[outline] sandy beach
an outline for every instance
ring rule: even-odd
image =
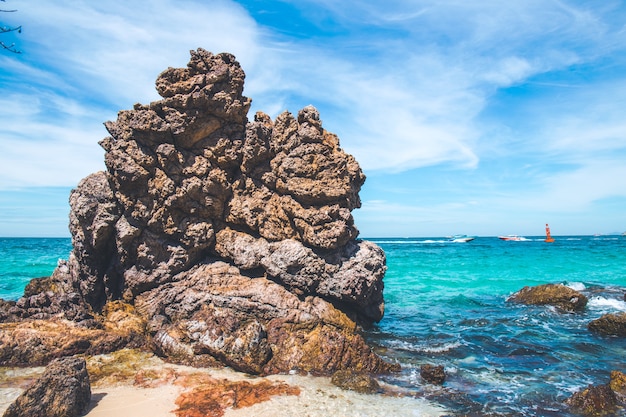
[[[194,411],[182,411],[177,401],[182,395],[193,393],[196,388],[207,387],[207,382],[243,383],[250,387],[265,383],[274,386],[287,387],[298,394],[284,394],[272,395],[267,398],[256,396],[252,405],[230,403],[226,400],[222,411],[226,417],[259,416],[297,416],[320,417],[329,415],[347,417],[391,415],[396,416],[442,416],[445,410],[422,399],[405,396],[396,396],[381,394],[363,394],[338,388],[331,383],[330,378],[298,375],[275,375],[267,377],[255,377],[226,368],[197,368],[168,364],[150,354],[141,354],[129,362],[127,357],[122,360],[114,355],[102,355],[88,359],[90,374],[94,373],[92,385],[92,399],[90,407],[85,416],[90,417],[116,417],[120,415],[128,415],[136,417],[154,417],[195,416]],[[0,372],[2,376],[0,387],[0,413],[4,411],[33,380],[43,372],[43,368],[2,368]],[[232,389],[225,389],[216,396],[224,399]],[[99,370],[91,371],[99,366]],[[223,415],[218,413],[209,415]]]

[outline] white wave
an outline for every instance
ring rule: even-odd
[[[626,301],[617,299],[596,296],[590,298],[588,302],[588,307],[592,309],[600,310],[605,311],[626,311]]]
[[[442,353],[450,351],[459,347],[462,345],[461,343],[457,341],[457,342],[448,343],[438,346],[427,346],[419,347],[419,351],[427,353]]]
[[[462,346],[461,342],[457,341],[438,345],[416,344],[404,341],[395,341],[387,345],[391,348],[413,352],[428,353],[445,353]]]
[[[578,291],[582,291],[586,289],[586,286],[581,282],[573,282],[571,283],[565,283],[566,286],[574,290]]]

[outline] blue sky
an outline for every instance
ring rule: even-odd
[[[23,25],[23,32],[13,39],[23,54],[0,53],[0,236],[68,236],[68,192],[87,174],[104,169],[103,151],[96,142],[108,135],[102,123],[116,118],[117,111],[159,99],[153,85],[158,74],[167,67],[185,67],[191,49],[202,47],[213,52],[233,52],[246,72],[245,94],[253,100],[250,117],[259,109],[274,117],[285,109],[294,113],[310,103],[318,108],[325,128],[339,136],[343,148],[356,157],[368,178],[361,192],[363,207],[353,212],[362,236],[443,236],[459,233],[482,236],[505,234],[541,235],[547,221],[554,235],[622,232],[626,230],[626,3],[622,1],[486,0],[471,3],[464,0],[315,1],[203,0],[106,1],[68,0],[63,2],[8,0],[1,5],[19,11],[0,14],[2,25]]]

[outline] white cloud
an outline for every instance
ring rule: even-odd
[[[0,56],[0,105],[3,109],[0,132],[0,188],[15,185],[75,185],[84,175],[102,168],[102,151],[96,142],[106,135],[101,123],[115,117],[116,111],[158,99],[154,86],[155,77],[168,66],[185,66],[189,50],[202,47],[213,52],[234,52],[247,74],[245,94],[253,99],[252,111],[262,110],[273,116],[286,109],[294,112],[311,103],[319,109],[326,128],[338,134],[345,149],[356,156],[365,171],[398,172],[439,165],[479,171],[488,163],[502,163],[507,172],[481,172],[482,177],[492,179],[486,191],[481,183],[474,185],[475,205],[448,206],[449,201],[408,215],[427,217],[452,210],[455,219],[463,216],[463,210],[491,204],[505,210],[516,195],[524,194],[526,211],[553,195],[559,196],[550,203],[551,209],[588,207],[595,201],[624,194],[617,178],[624,178],[619,158],[625,151],[624,96],[623,75],[626,34],[623,27],[624,8],[621,2],[610,0],[585,4],[562,0],[498,1],[467,2],[458,0],[365,2],[324,0],[288,2],[290,7],[299,8],[312,29],[309,37],[290,37],[290,32],[258,24],[241,5],[231,1],[156,0],[151,2],[96,2],[69,0],[64,3],[35,0],[18,5],[25,29],[21,37],[21,58]],[[532,97],[529,88],[518,94],[515,89],[531,85],[556,94]],[[611,81],[599,83],[593,70],[597,64],[600,75],[613,74]],[[562,73],[581,74],[575,83],[562,81]],[[517,176],[530,182],[505,183],[498,180]],[[314,33],[316,28],[325,28],[330,21],[334,31]],[[390,208],[403,213],[400,203]],[[582,192],[567,184],[579,183]]]
[[[157,75],[169,66],[184,66],[189,58],[189,50],[203,47],[214,52],[227,51],[237,53],[238,60],[258,61],[257,35],[258,29],[254,22],[240,6],[228,1],[212,2],[209,8],[204,2],[160,0],[149,2],[108,2],[102,3],[74,0],[62,3],[35,0],[19,6],[19,15],[25,26],[21,48],[26,51],[21,56],[1,57],[5,78],[11,80],[0,85],[2,113],[0,127],[0,187],[76,185],[79,180],[90,173],[104,168],[102,151],[97,142],[108,134],[101,123],[113,118],[118,110],[129,108],[136,102],[146,103],[159,98],[153,85]]]

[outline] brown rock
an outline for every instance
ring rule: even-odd
[[[576,393],[571,397],[566,400],[566,404],[576,411],[586,416],[597,416],[614,415],[618,405],[615,393],[610,389],[609,385],[603,385],[595,386],[591,385],[586,388]]]
[[[141,347],[146,345],[145,328],[145,320],[134,312],[134,308],[118,303],[113,303],[105,308],[105,314],[94,320],[90,328],[71,321],[55,319],[37,320],[29,319],[16,322],[0,323],[0,365],[7,366],[19,366],[28,365],[33,366],[44,365],[56,358],[79,354],[94,354],[107,353],[126,347]]]
[[[136,305],[141,314],[155,318],[150,326],[155,333],[154,343],[160,353],[176,362],[199,365],[212,360],[202,357],[207,355],[217,358],[235,369],[255,374],[286,372],[293,369],[327,374],[339,369],[353,368],[381,372],[392,370],[391,366],[375,355],[356,331],[356,324],[329,303],[317,297],[307,297],[302,300],[279,284],[262,277],[252,278],[241,275],[237,268],[222,262],[198,266],[175,277],[175,283],[154,289],[137,297]]]
[[[617,397],[621,402],[626,404],[626,375],[625,373],[615,370],[611,372],[609,386],[614,393],[615,393]]]
[[[444,383],[446,376],[444,366],[442,365],[423,364],[420,368],[420,376],[426,381],[432,384],[440,385]]]
[[[510,297],[508,301],[525,304],[534,305],[551,305],[556,307],[563,311],[570,312],[579,311],[585,308],[588,300],[586,296],[566,286],[559,284],[546,284],[533,287],[525,287]]]
[[[360,393],[369,394],[378,393],[381,389],[375,378],[368,374],[355,372],[348,370],[341,370],[334,373],[331,378],[331,382],[342,389],[355,391]]]
[[[605,335],[622,337],[626,336],[626,312],[619,312],[617,313],[606,314],[599,318],[592,321],[588,325],[588,330]]]
[[[66,357],[52,362],[47,366],[44,374],[12,403],[4,413],[3,417],[33,417],[37,416],[58,417],[71,417],[83,415],[91,400],[91,389],[85,359],[76,357]]]

